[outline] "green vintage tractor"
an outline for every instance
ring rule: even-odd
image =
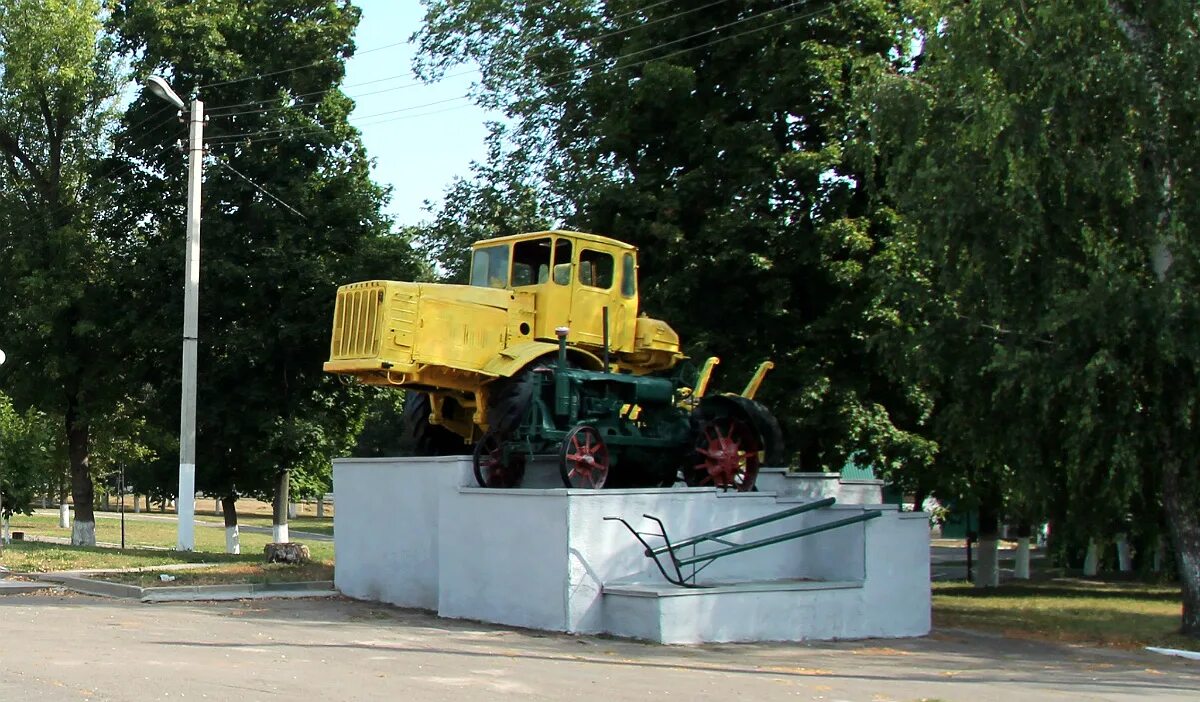
[[[412,445],[423,454],[472,453],[477,481],[485,487],[518,487],[531,460],[552,455],[557,459],[563,483],[570,488],[672,486],[681,477],[689,485],[751,490],[761,463],[780,461],[781,443],[778,422],[753,397],[772,363],[762,363],[742,394],[705,394],[716,358],[695,369],[680,355],[678,337],[667,323],[638,314],[635,248],[605,236],[553,230],[483,241],[473,245],[470,286],[374,281],[339,288],[327,371],[352,376],[367,383],[405,388],[408,394],[404,424]]]

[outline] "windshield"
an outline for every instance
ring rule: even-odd
[[[470,285],[482,287],[503,288],[507,287],[509,252],[508,244],[477,248],[473,254],[471,269]]]

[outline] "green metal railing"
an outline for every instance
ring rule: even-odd
[[[853,516],[746,543],[733,543],[720,538],[804,513],[831,506],[836,502],[835,497],[820,500],[704,533],[676,542],[672,542],[662,521],[653,515],[643,514],[644,518],[654,521],[660,527],[657,534],[637,531],[622,517],[604,517],[605,521],[620,521],[645,548],[644,554],[653,560],[660,571],[669,582],[684,587],[699,587],[694,581],[697,574],[719,558],[749,551],[870,520],[881,516],[881,510],[868,510]],[[708,542],[720,543],[727,548],[696,554],[695,546]],[[659,557],[664,554],[668,554],[675,576],[669,573]],[[645,540],[645,536],[660,538],[665,542],[662,546],[653,547]],[[679,550],[692,548],[693,554],[679,558]],[[682,569],[692,567],[690,575],[685,576]]]

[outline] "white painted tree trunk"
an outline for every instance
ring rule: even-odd
[[[1094,539],[1089,541],[1087,552],[1085,558],[1083,573],[1084,577],[1093,577],[1097,575],[1099,571],[1099,545]]]
[[[1127,534],[1121,533],[1116,538],[1116,544],[1118,556],[1118,565],[1120,572],[1130,572],[1133,570],[1131,546],[1129,542]]]
[[[319,498],[316,504],[316,518],[324,518],[325,514],[325,508],[324,497]]]
[[[222,503],[220,498],[215,498],[215,515],[223,515]]]
[[[978,542],[977,553],[977,563],[975,575],[975,586],[980,588],[997,587],[999,583],[999,565],[998,561],[999,551],[998,547],[999,543],[996,539],[982,539]]]
[[[0,540],[6,545],[11,543],[10,521],[8,517],[3,517],[2,527],[0,527]]]
[[[240,535],[238,526],[232,526],[225,529],[226,541],[226,553],[231,554],[240,554]]]
[[[106,492],[103,496],[103,511],[111,511],[111,496]]]
[[[59,528],[64,529],[71,527],[70,507],[67,503],[63,502],[59,504]]]
[[[95,535],[95,521],[87,522],[75,519],[72,528],[71,545],[80,546],[94,546],[96,542]]]
[[[297,518],[298,512],[298,505],[293,502],[289,502],[288,507],[288,518],[293,519]]]
[[[1019,537],[1017,541],[1017,548],[1015,558],[1014,574],[1015,578],[1027,580],[1030,579],[1030,541],[1029,537]]]
[[[140,496],[136,492],[133,496],[133,509],[134,513],[141,513],[141,505]]]
[[[289,542],[288,524],[274,524],[272,528],[272,541],[275,543],[285,543]]]
[[[1166,540],[1164,536],[1160,535],[1157,539],[1153,559],[1153,572],[1157,573],[1162,572],[1165,564],[1166,544]]]

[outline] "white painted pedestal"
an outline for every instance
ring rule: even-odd
[[[440,615],[558,631],[616,634],[669,643],[916,636],[928,633],[930,600],[927,515],[897,512],[890,507],[877,519],[717,560],[696,579],[703,589],[688,589],[669,584],[624,527],[603,517],[620,516],[642,531],[657,531],[642,514],[658,516],[676,540],[811,501],[808,497],[777,498],[774,493],[721,493],[711,489],[588,490],[546,489],[489,490],[475,487],[467,458],[349,459],[334,462],[334,484],[340,507],[335,515],[336,587],[348,596],[434,610]],[[864,505],[835,506],[778,521],[729,538],[735,542],[751,541],[863,512]]]

